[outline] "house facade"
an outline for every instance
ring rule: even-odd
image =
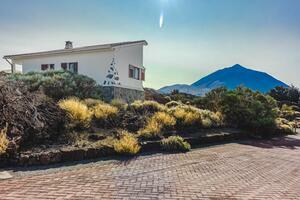
[[[143,65],[143,47],[148,43],[144,40],[136,41],[97,45],[83,47],[73,48],[72,42],[67,41],[64,49],[49,51],[3,56],[11,65],[12,73],[16,72],[16,65],[21,65],[23,73],[31,72],[35,71],[40,72],[51,70],[68,70],[72,72],[85,75],[90,77],[97,81],[98,84],[102,86],[104,98],[107,100],[114,99],[122,99],[128,102],[138,99],[143,99],[144,97],[143,81],[145,80],[145,69]]]

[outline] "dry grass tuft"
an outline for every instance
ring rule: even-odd
[[[97,105],[98,104],[104,103],[104,102],[98,99],[88,98],[81,101],[83,102],[83,103],[89,107],[89,108]]]
[[[0,155],[5,153],[7,149],[9,142],[8,138],[7,140],[7,134],[6,136],[7,132],[7,127],[4,127],[6,128],[0,130]]]
[[[219,127],[222,123],[222,115],[219,113],[215,113],[208,110],[199,109],[193,106],[184,105],[180,105],[172,108],[168,111],[173,114],[177,121],[179,126],[181,125],[186,126],[197,126],[203,128]]]
[[[189,151],[191,148],[190,144],[183,139],[182,137],[178,136],[171,136],[167,138],[162,140],[161,142],[161,146],[163,150],[173,152],[179,152],[177,151],[184,152]]]
[[[70,98],[63,100],[59,101],[58,105],[59,105],[60,108],[66,111],[71,121],[73,127],[74,126],[78,126],[89,127],[92,118],[93,112],[89,109],[87,105],[80,101],[79,99],[75,98]]]
[[[130,106],[135,110],[139,112],[144,112],[142,113],[148,112],[152,113],[160,111],[165,111],[167,107],[162,104],[157,103],[159,102],[153,101],[142,101],[138,100],[138,101],[133,102]]]
[[[118,108],[105,103],[100,103],[96,105],[93,108],[94,115],[96,119],[102,120],[113,119],[116,115],[117,117],[118,109]]]
[[[122,154],[129,155],[133,155],[137,154],[140,150],[141,147],[140,146],[138,142],[138,141],[134,135],[126,131],[123,131],[121,134],[121,138],[114,143],[114,149],[117,153]]]
[[[291,122],[283,118],[277,118],[275,122],[276,124],[277,129],[278,129],[282,132],[286,134],[294,134],[294,130],[296,126],[296,123],[295,122]]]
[[[164,129],[165,130],[171,128],[176,124],[176,120],[174,117],[167,113],[163,112],[157,112],[149,119],[147,124],[144,129],[140,130],[139,132],[140,136],[147,138],[151,138],[158,137]]]
[[[124,100],[118,99],[114,99],[109,103],[113,106],[116,107],[120,110],[126,110],[128,106],[128,105]]]

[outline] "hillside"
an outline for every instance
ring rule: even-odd
[[[288,85],[266,73],[246,68],[238,64],[234,65],[234,66],[222,69],[215,72],[209,75],[204,77],[190,85],[182,85],[178,84],[161,88],[159,91],[163,93],[169,93],[175,89],[178,89],[180,92],[192,94],[200,96],[204,95],[207,92],[215,88],[219,87],[224,86],[230,89],[233,89],[239,86],[244,86],[256,91],[259,91],[264,93],[277,86],[281,86],[288,87]]]

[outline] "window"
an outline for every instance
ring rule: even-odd
[[[61,67],[63,70],[67,70],[67,63],[61,63]]]
[[[54,70],[56,68],[54,66],[56,65],[53,64],[48,65],[50,66],[50,70]]]
[[[78,63],[76,62],[72,63],[69,63],[68,69],[69,71],[74,73],[78,73]]]
[[[48,69],[53,70],[54,70],[54,64],[42,64],[41,66],[41,70],[43,71],[50,70]]]
[[[132,65],[129,65],[129,77],[135,79],[140,80],[140,70],[141,72],[140,68],[136,67]]]
[[[42,64],[41,66],[41,70],[44,71],[48,69],[48,64]]]
[[[63,70],[67,70],[74,73],[78,73],[78,64],[77,62],[73,62],[71,63],[61,63],[61,67]]]

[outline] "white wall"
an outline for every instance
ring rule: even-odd
[[[117,47],[114,51],[90,52],[65,54],[61,55],[41,56],[33,58],[29,58],[18,60],[14,60],[15,63],[22,64],[22,70],[24,74],[31,71],[41,71],[41,64],[55,64],[55,70],[61,70],[61,63],[78,62],[78,73],[89,76],[95,80],[102,86],[104,81],[108,73],[109,68],[114,56],[116,64],[115,66],[119,74],[120,82],[119,87],[123,87],[131,89],[143,90],[142,81],[129,78],[128,71],[129,64],[131,64],[138,67],[143,65],[143,44],[136,44],[138,45]]]
[[[115,52],[116,58],[116,64],[118,71],[120,75],[120,80],[123,86],[128,88],[131,87],[136,87],[132,89],[144,90],[143,89],[143,84],[142,86],[143,81],[134,79],[133,78],[129,78],[129,64],[130,64],[137,67],[143,67],[143,45],[139,44],[141,45],[128,46],[124,46],[116,48]]]

